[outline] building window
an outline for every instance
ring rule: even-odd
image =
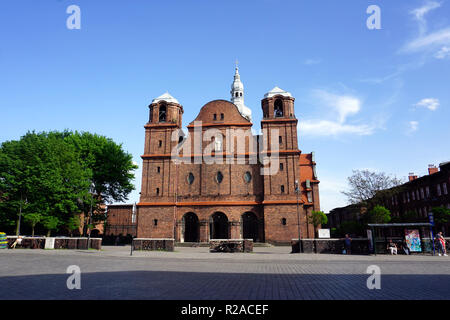
[[[447,184],[445,181],[443,184],[443,192],[446,196],[448,193]]]
[[[158,188],[156,188],[156,194],[159,195],[160,191],[160,189]]]
[[[281,220],[281,224],[284,225],[288,224],[287,223],[287,222],[286,218],[282,218]]]
[[[217,114],[213,114],[213,120],[217,120]]]
[[[252,178],[252,177],[251,173],[247,171],[244,175],[244,179],[246,183],[250,183]]]
[[[158,165],[157,170],[157,172],[160,173],[160,167]]]
[[[166,122],[166,117],[167,109],[166,105],[160,105],[159,110],[159,122]]]
[[[411,192],[412,198],[412,200],[415,201],[415,192],[413,191]]]
[[[310,203],[314,202],[312,200],[312,193],[310,190],[307,194],[307,198],[309,203]]]
[[[158,220],[156,219],[153,220],[154,226],[157,226],[158,224]]]
[[[193,185],[191,184],[193,183],[195,178],[192,172],[190,172],[187,177],[187,181],[189,185]]]
[[[282,136],[279,136],[279,144],[282,144]]]
[[[281,99],[277,99],[274,104],[274,117],[283,117],[283,103]]]
[[[409,204],[410,200],[410,196],[409,192],[405,193],[407,194],[407,201]]]
[[[223,180],[224,176],[223,176],[222,172],[218,171],[216,175],[216,181],[220,184]]]
[[[439,183],[437,186],[437,195],[440,196],[441,196],[441,188]]]
[[[280,171],[283,171],[284,169],[284,164],[282,163],[280,163]]]
[[[223,138],[224,137],[220,136],[215,138],[218,138],[214,140],[215,147],[215,151],[218,152],[222,151],[222,142]]]
[[[424,189],[422,188],[420,189],[421,199],[424,199],[425,198]]]
[[[159,140],[159,147],[162,147],[162,140]]]
[[[284,185],[281,185],[281,193],[284,193],[285,192],[285,188]]]
[[[222,120],[224,120],[224,114],[222,112],[220,118]]]

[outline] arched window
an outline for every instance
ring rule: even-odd
[[[235,97],[239,97],[239,94],[240,93],[236,92]]]
[[[156,219],[153,220],[154,226],[157,226],[158,222],[158,220]]]
[[[281,99],[277,99],[274,104],[274,116],[277,117],[283,117],[284,114],[283,109],[283,103]]]
[[[160,104],[159,111],[159,122],[166,122],[166,119],[167,109],[166,105],[162,104],[161,106]]]
[[[286,225],[287,221],[286,222],[286,218],[282,218],[281,221],[282,225]]]
[[[242,93],[240,93],[241,98],[242,97]]]
[[[248,170],[244,175],[244,179],[246,183],[250,183],[251,182],[252,176],[250,172]]]
[[[193,185],[191,184],[193,183],[195,178],[192,172],[190,172],[187,177],[187,181],[189,185]]]
[[[218,171],[216,175],[216,181],[220,184],[223,180],[224,176],[223,176],[222,172]]]

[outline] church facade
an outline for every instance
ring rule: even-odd
[[[294,99],[290,93],[276,87],[264,95],[261,104],[263,115],[261,122],[261,134],[253,134],[251,110],[244,105],[244,88],[237,67],[231,89],[231,100],[213,100],[204,105],[195,119],[187,126],[188,134],[182,132],[183,106],[173,97],[167,93],[153,100],[149,107],[149,120],[145,126],[145,143],[143,159],[140,201],[137,205],[137,238],[174,238],[178,242],[207,242],[211,239],[249,239],[276,244],[288,243],[300,234],[303,239],[315,237],[313,225],[307,223],[307,218],[313,210],[320,210],[318,179],[316,175],[314,153],[302,153],[298,147],[298,121],[295,116]]]

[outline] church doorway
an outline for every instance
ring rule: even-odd
[[[228,219],[227,217],[224,213],[220,212],[215,212],[210,218],[210,239],[228,239],[229,237],[229,228]]]
[[[191,212],[184,214],[183,219],[184,230],[183,234],[184,238],[184,242],[198,242],[199,240],[199,222],[198,218],[196,214],[192,212]]]
[[[259,240],[258,233],[258,220],[256,215],[252,212],[247,212],[242,215],[242,234],[244,239],[251,239],[255,242]]]

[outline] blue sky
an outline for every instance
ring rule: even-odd
[[[168,90],[184,107],[183,125],[190,123],[205,103],[215,99],[229,99],[235,60],[239,60],[241,78],[245,87],[245,103],[252,110],[254,128],[259,131],[262,114],[260,104],[263,95],[276,85],[293,94],[299,124],[299,147],[305,154],[315,150],[320,186],[321,205],[324,212],[347,203],[340,191],[346,189],[346,179],[354,169],[368,169],[387,172],[405,180],[409,172],[425,175],[428,165],[450,160],[450,80],[450,0],[378,1],[327,1],[231,1],[93,1],[79,0],[39,1],[1,0],[0,8],[0,142],[19,138],[29,130],[43,131],[68,129],[95,132],[112,138],[133,155],[134,161],[140,165],[144,142],[144,125],[148,118],[148,103]],[[71,30],[66,27],[67,7],[74,4],[81,8],[81,30]],[[369,30],[366,25],[368,5],[378,5],[381,10],[381,29]],[[141,173],[136,171],[136,191],[131,194],[130,202],[138,201]]]

